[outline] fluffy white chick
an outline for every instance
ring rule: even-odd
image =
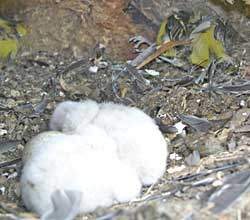
[[[167,144],[162,134],[152,118],[139,109],[134,107],[130,107],[119,104],[115,104],[110,102],[100,104],[100,110],[96,117],[94,118],[92,123],[104,129],[108,134],[108,135],[114,139],[118,147],[118,155],[121,160],[135,169],[143,185],[150,185],[156,183],[159,178],[164,174],[166,166],[166,162],[168,154]],[[81,125],[76,129],[81,130]]]
[[[57,141],[60,137],[64,137],[66,135],[58,131],[51,131],[49,132],[44,132],[39,134],[31,139],[25,146],[22,157],[23,164],[34,155],[39,154],[40,151],[43,150],[43,146],[46,145],[51,144],[52,146],[52,140],[55,141]],[[51,138],[54,137],[56,138]]]
[[[79,125],[80,124],[85,125],[90,123],[92,119],[96,116],[99,110],[99,106],[95,101],[89,100],[85,100],[83,103],[79,102],[70,101],[66,101],[59,104],[54,111],[51,118],[49,126],[50,129],[53,130],[65,132],[70,132],[76,130],[76,129]]]
[[[92,211],[99,207],[106,207],[118,202],[126,202],[134,199],[140,194],[141,184],[135,171],[121,162],[117,157],[116,150],[116,146],[113,140],[107,136],[103,130],[93,126],[89,126],[88,132],[77,135],[61,134],[55,135],[50,132],[45,132],[34,138],[25,153],[30,156],[26,157],[21,177],[21,191],[23,202],[28,209],[36,212],[40,215],[45,215],[53,209],[51,198],[52,194],[58,190],[66,191],[81,192],[81,203],[79,207],[79,213]]]
[[[125,106],[120,104],[110,103],[112,102],[98,104],[93,101],[88,100],[83,102],[73,104],[78,107],[68,108],[67,117],[60,115],[63,121],[62,126],[69,129],[62,129],[62,130],[75,133],[84,133],[86,129],[86,122],[96,125],[105,130],[110,137],[115,141],[118,147],[117,151],[120,159],[128,165],[135,169],[143,185],[150,185],[155,183],[163,174],[165,170],[167,155],[168,155],[167,144],[157,125],[155,124],[154,120],[142,111],[137,108]],[[63,103],[57,107],[50,123],[52,129],[57,130],[59,129],[54,129],[53,122],[57,111],[64,112],[59,109],[63,107]],[[75,126],[71,126],[73,120]],[[90,112],[94,112],[91,116]]]

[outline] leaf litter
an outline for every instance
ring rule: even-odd
[[[1,178],[1,186],[5,189],[1,195],[0,210],[1,215],[13,219],[20,219],[24,218],[37,219],[37,216],[26,212],[23,206],[18,190],[19,176],[12,175],[21,171],[20,160],[23,145],[34,135],[48,129],[47,125],[52,111],[57,103],[66,99],[79,100],[86,98],[91,98],[100,101],[113,101],[139,107],[158,121],[165,135],[170,141],[170,152],[179,156],[181,160],[168,160],[167,171],[163,178],[156,185],[143,189],[142,196],[130,204],[122,204],[106,209],[101,209],[78,218],[117,219],[123,217],[127,219],[139,219],[142,215],[144,219],[156,219],[164,216],[169,219],[199,218],[208,219],[220,217],[218,213],[229,212],[229,219],[234,219],[236,209],[230,209],[238,198],[243,202],[241,209],[245,216],[250,211],[246,206],[248,202],[246,193],[249,186],[249,114],[250,102],[248,94],[249,83],[239,68],[232,68],[232,64],[220,62],[217,58],[223,57],[224,53],[216,39],[209,38],[210,45],[206,45],[206,57],[202,56],[197,62],[185,63],[185,69],[170,62],[154,62],[155,58],[162,57],[173,60],[173,54],[178,54],[180,47],[186,52],[185,45],[177,46],[174,42],[175,53],[166,54],[157,52],[160,42],[152,43],[141,38],[141,42],[146,43],[151,48],[147,53],[153,56],[145,66],[148,69],[157,71],[157,74],[144,74],[144,65],[138,66],[147,56],[138,61],[132,60],[136,65],[126,64],[111,60],[103,54],[102,59],[108,64],[103,68],[99,68],[97,72],[89,72],[93,57],[87,57],[77,61],[65,54],[50,53],[45,51],[36,52],[23,56],[17,57],[18,63],[8,64],[1,72],[1,78],[5,78],[1,83],[0,93],[1,129],[7,130],[1,136],[2,149],[0,166]],[[186,23],[175,14],[171,19],[177,28],[165,39],[173,38],[177,42],[187,35]],[[197,26],[193,34],[204,34],[207,30],[210,37],[214,35],[215,29],[209,22],[203,21],[202,26]],[[62,204],[69,209],[70,196],[66,193],[65,203],[60,199],[61,195],[53,198],[55,205],[54,215],[57,215],[58,204]],[[204,60],[211,60],[211,65],[194,68],[192,64],[200,64]],[[211,49],[216,56],[216,62],[210,56]],[[12,148],[11,140],[21,144]],[[183,124],[179,131],[176,125],[181,120]],[[164,38],[167,31],[157,38]],[[230,149],[229,143],[234,143],[234,147]],[[182,56],[174,58],[181,60]],[[31,62],[33,60],[44,62]],[[213,49],[218,46],[218,51]],[[224,198],[227,202],[222,203]],[[241,102],[245,103],[243,108]]]

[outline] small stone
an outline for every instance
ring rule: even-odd
[[[2,136],[6,134],[7,134],[7,130],[3,129],[0,129],[0,136]]]
[[[177,123],[173,126],[177,129],[177,133],[175,134],[181,134],[185,135],[185,130],[183,129],[187,126],[185,125],[184,125],[181,121]]]
[[[179,172],[185,169],[187,167],[184,165],[180,165],[182,166],[177,166],[171,167],[168,169],[167,170],[168,173],[171,174],[176,173],[174,172]]]
[[[92,66],[90,67],[89,68],[89,72],[93,73],[97,73],[99,68],[96,66]]]
[[[216,180],[211,184],[215,187],[222,186],[223,184],[222,180]]]
[[[176,153],[173,153],[169,155],[170,160],[176,160],[177,161],[182,159],[183,158]]]
[[[3,186],[1,187],[0,188],[0,194],[3,195],[5,194],[5,187]]]
[[[159,72],[154,70],[148,69],[146,69],[144,73],[144,75],[154,76],[158,76],[161,74]]]
[[[65,95],[61,90],[59,93],[59,96],[64,97],[65,97]]]
[[[6,105],[8,108],[12,108],[16,106],[16,103],[14,99],[7,99]]]
[[[240,104],[241,107],[245,107],[246,105],[246,104],[245,100],[241,100],[240,103]]]
[[[20,96],[20,92],[16,90],[12,90],[11,89],[10,94],[12,97],[16,97]]]
[[[230,142],[228,144],[228,149],[231,153],[232,152],[236,149],[237,144],[236,146],[236,142],[235,139],[234,139],[230,140]]]

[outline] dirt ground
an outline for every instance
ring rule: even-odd
[[[82,219],[202,219],[250,219],[249,182],[237,182],[237,187],[244,185],[244,190],[236,192],[238,199],[226,198],[227,193],[217,201],[210,202],[211,196],[225,184],[224,178],[230,182],[230,175],[249,171],[250,145],[250,42],[250,20],[240,11],[231,9],[225,12],[222,6],[206,2],[207,7],[211,7],[221,18],[230,20],[232,27],[238,37],[230,41],[226,48],[227,52],[238,66],[237,70],[230,73],[223,72],[223,68],[216,72],[215,82],[225,87],[215,90],[209,90],[206,81],[199,83],[188,80],[187,76],[195,78],[202,73],[197,70],[191,73],[166,63],[152,62],[147,68],[159,71],[159,75],[151,76],[129,69],[125,61],[134,58],[133,45],[128,43],[128,38],[141,34],[151,40],[155,39],[157,27],[162,17],[170,15],[173,9],[185,7],[182,1],[130,1],[51,1],[34,1],[20,6],[18,10],[7,5],[1,8],[1,13],[23,20],[29,28],[29,33],[25,38],[16,58],[1,67],[0,76],[0,219],[37,219],[36,215],[25,210],[20,197],[19,179],[22,165],[21,160],[23,147],[33,136],[48,129],[48,121],[57,103],[66,100],[81,100],[89,98],[99,101],[112,101],[138,107],[155,119],[169,142],[170,155],[166,167],[166,173],[158,183],[150,187],[145,187],[140,198],[128,204],[121,204],[105,209],[99,209],[94,212],[77,218]],[[95,74],[88,69],[93,65],[93,59],[96,55],[96,43],[103,43],[107,47],[102,60],[108,63]],[[188,121],[187,115],[206,119],[205,124],[209,124],[209,129],[203,130]],[[222,207],[224,198],[235,202],[221,212],[214,211],[213,206]],[[174,125],[181,121],[188,126],[178,135],[174,129]],[[147,11],[149,2],[156,12]],[[185,1],[187,6],[192,7],[190,1]],[[156,10],[161,2],[160,12]],[[232,89],[231,85],[239,85]],[[141,16],[135,16],[139,11]]]

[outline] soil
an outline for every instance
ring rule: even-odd
[[[105,209],[101,209],[77,218],[82,219],[237,219],[250,219],[250,206],[249,193],[246,189],[233,204],[222,212],[214,214],[208,201],[213,191],[219,188],[216,183],[231,174],[249,170],[250,142],[250,89],[233,92],[229,90],[209,90],[206,81],[200,84],[180,82],[188,73],[169,64],[153,62],[145,67],[159,71],[159,76],[149,76],[128,67],[125,61],[134,57],[133,45],[128,43],[128,39],[137,34],[153,40],[156,34],[155,29],[159,23],[159,16],[168,16],[173,8],[183,7],[182,1],[163,1],[165,9],[156,16],[155,12],[145,10],[147,6],[146,1],[82,1],[78,0],[70,1],[33,1],[20,1],[19,8],[4,3],[1,11],[4,16],[15,17],[25,22],[31,31],[25,38],[16,58],[2,66],[0,72],[0,219],[37,219],[36,215],[25,210],[21,200],[19,181],[22,165],[21,159],[24,146],[33,136],[48,129],[48,122],[52,112],[58,103],[67,100],[82,100],[89,98],[99,102],[112,101],[140,108],[157,121],[169,143],[170,154],[166,168],[166,173],[156,185],[144,188],[141,197],[136,201],[126,204],[121,204]],[[221,85],[225,82],[241,85],[250,80],[250,45],[248,41],[250,34],[250,22],[248,18],[236,11],[225,12],[221,6],[206,3],[223,18],[231,19],[232,29],[239,34],[237,40],[231,40],[226,50],[238,66],[238,71],[228,74],[219,69],[215,81]],[[190,115],[208,119],[211,128],[202,132],[193,125],[188,124],[184,131],[179,134],[170,131],[183,115]],[[97,43],[105,44],[106,50],[102,59],[108,64],[94,73],[88,70],[96,60]],[[196,182],[212,177],[214,181],[201,185],[195,186]],[[193,151],[198,151],[201,158],[192,157]],[[155,9],[159,1],[152,1],[151,8]],[[139,18],[133,14],[135,9],[140,12]],[[196,77],[201,73],[197,71],[190,77]],[[198,177],[191,178],[194,173]]]

